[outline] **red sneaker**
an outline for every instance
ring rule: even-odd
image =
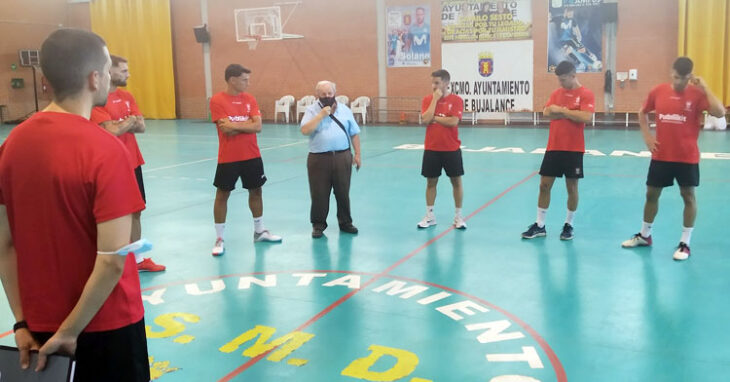
[[[163,265],[157,264],[150,259],[152,258],[144,258],[142,262],[138,263],[137,264],[137,270],[140,272],[158,272],[165,271],[166,267]]]

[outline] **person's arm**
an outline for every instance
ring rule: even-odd
[[[352,146],[354,150],[354,156],[353,163],[356,167],[356,170],[359,170],[362,164],[361,155],[361,147],[359,134],[358,134],[351,137],[352,145]]]
[[[227,118],[223,118],[217,121],[216,123],[223,133],[227,135],[235,135],[244,133],[255,134],[260,132],[262,127],[262,122],[261,117],[257,115],[252,117],[248,121],[240,122],[232,122]]]
[[[435,89],[431,102],[426,110],[422,114],[422,121],[427,125],[433,122],[434,120],[435,109],[438,101],[443,94],[439,89]]]
[[[459,118],[455,116],[438,116],[438,115],[433,117],[433,121],[442,125],[442,126],[449,127],[454,127],[458,126],[459,120]]]
[[[726,111],[722,103],[711,91],[702,77],[695,77],[690,81],[696,86],[705,93],[708,99],[709,104],[708,113],[716,118],[720,118],[725,116]]]
[[[79,335],[97,313],[109,296],[119,281],[123,273],[127,256],[123,256],[115,254],[97,254],[94,267],[77,303],[56,332],[40,349],[37,370],[45,369],[48,355],[59,352],[71,354],[75,352],[77,339]],[[128,244],[131,233],[131,214],[97,224],[97,247],[99,252],[113,252]]]
[[[649,127],[648,112],[645,112],[643,106],[639,111],[638,115],[639,121],[640,130],[645,143],[650,152],[656,152],[658,149],[659,143],[654,136],[650,131]]]
[[[306,118],[306,114],[303,118],[303,122],[301,126],[301,131],[303,135],[310,135],[314,132],[321,121],[332,113],[334,112],[330,106],[325,106],[327,107],[322,108],[320,112],[316,114],[312,117],[306,122],[304,122],[304,118]]]
[[[572,110],[556,105],[548,105],[543,111],[543,115],[551,120],[562,119],[568,119],[575,122],[584,123],[589,123],[592,121],[592,117],[593,113],[590,111],[576,110]]]
[[[17,258],[13,244],[8,221],[6,206],[0,204],[0,278],[12,313],[16,322],[24,321],[24,317],[19,293],[17,263]],[[20,363],[22,369],[28,369],[30,362],[30,350],[37,350],[39,346],[27,328],[20,328],[15,333],[15,341],[20,353]]]
[[[137,116],[130,116],[125,119],[121,121],[112,121],[112,120],[101,122],[100,126],[115,136],[119,136],[125,133],[129,132],[133,132],[133,129],[135,129]]]

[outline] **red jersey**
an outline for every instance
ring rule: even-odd
[[[241,93],[235,96],[230,95],[225,92],[221,92],[214,95],[210,101],[211,118],[214,123],[221,119],[226,118],[233,122],[243,122],[247,121],[253,117],[261,115],[256,101],[254,97],[247,93]],[[227,163],[247,160],[261,157],[255,133],[242,133],[234,135],[226,135],[218,128],[219,146],[218,163]]]
[[[106,104],[102,107],[94,107],[91,116],[91,121],[97,124],[108,121],[121,121],[131,115],[141,115],[133,96],[129,92],[119,89],[109,93]],[[124,143],[124,144],[135,162],[135,167],[143,165],[145,163],[141,153],[134,133],[128,132],[117,137]]]
[[[24,318],[32,331],[55,332],[77,303],[94,266],[97,255],[97,224],[145,209],[125,147],[111,134],[79,115],[41,111],[15,128],[0,148],[0,203],[6,206],[13,243],[16,252],[19,290]],[[117,329],[138,322],[144,314],[139,281],[134,256],[129,254],[120,280],[84,331],[104,331]]]
[[[562,151],[585,152],[584,131],[585,123],[576,122],[566,118],[551,120],[549,131],[549,137],[546,151]],[[593,92],[582,86],[576,89],[566,89],[562,87],[553,92],[545,106],[556,105],[572,110],[595,112],[595,98]]]
[[[681,92],[675,91],[671,84],[662,84],[655,87],[649,94],[642,108],[644,114],[655,110],[656,118],[656,137],[658,144],[658,150],[652,154],[652,159],[661,161],[678,162],[694,164],[699,163],[700,155],[697,143],[700,129],[700,119],[704,111],[709,110],[709,101],[706,94],[696,86],[689,85]]]
[[[447,127],[435,122],[431,122],[427,127],[425,141],[425,149],[433,151],[455,151],[460,149],[461,142],[458,137],[458,126]],[[457,95],[451,93],[437,100],[434,116],[449,117],[457,117],[461,121],[464,108],[463,100]],[[431,103],[433,94],[427,96],[423,99],[421,113],[425,112]]]

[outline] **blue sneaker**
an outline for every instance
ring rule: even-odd
[[[527,231],[523,232],[521,235],[523,239],[531,239],[537,237],[542,237],[546,236],[546,231],[545,226],[541,227],[539,227],[537,223],[534,223],[528,227]]]
[[[561,232],[560,237],[561,240],[572,240],[573,238],[573,228],[570,224],[566,223],[565,223]]]

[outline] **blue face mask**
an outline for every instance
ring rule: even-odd
[[[319,101],[322,107],[330,106],[331,108],[335,103],[335,97],[321,97],[320,96]]]

